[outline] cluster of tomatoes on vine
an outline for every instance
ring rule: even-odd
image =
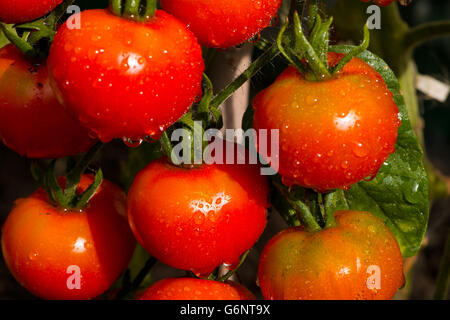
[[[219,279],[216,268],[221,265],[236,266],[244,254],[253,247],[266,226],[270,187],[266,177],[261,176],[257,165],[204,164],[191,167],[172,165],[168,156],[153,161],[136,176],[128,195],[104,178],[100,169],[93,175],[84,173],[98,146],[117,138],[126,141],[156,141],[196,103],[201,95],[204,64],[201,45],[213,48],[229,48],[246,41],[269,25],[280,7],[283,0],[208,1],[160,0],[163,10],[156,10],[156,1],[111,1],[109,9],[84,10],[79,14],[80,28],[73,28],[64,23],[56,30],[59,7],[67,8],[67,1],[17,1],[15,9],[0,0],[0,18],[3,32],[12,43],[0,50],[0,137],[7,147],[30,158],[62,158],[89,151],[86,156],[68,168],[66,177],[55,178],[52,161],[48,168],[33,167],[33,174],[43,186],[28,198],[18,200],[2,228],[2,251],[10,272],[31,293],[47,299],[90,299],[105,293],[128,266],[138,241],[149,254],[169,266],[192,272],[196,277],[161,280],[141,294],[141,299],[253,299],[254,295],[241,285],[227,280],[231,273]],[[291,186],[299,186],[321,192],[347,188],[363,179],[375,176],[381,165],[394,150],[399,124],[398,109],[382,77],[363,60],[327,51],[328,31],[331,21],[323,21],[317,16],[308,42],[299,33],[299,49],[309,44],[319,59],[308,59],[283,43],[281,31],[280,50],[291,64],[271,86],[257,95],[253,102],[255,129],[277,129],[280,133],[280,175],[284,192]],[[327,216],[325,228],[301,215],[303,226],[290,228],[275,236],[263,251],[258,272],[259,285],[266,299],[390,299],[403,282],[401,254],[395,238],[381,220],[364,211],[338,211]],[[380,267],[383,286],[379,289],[367,286],[367,268],[373,265]],[[48,56],[40,49],[44,39],[51,43]],[[36,29],[38,23],[49,25],[54,30]],[[20,24],[43,16],[57,9],[37,22]]]

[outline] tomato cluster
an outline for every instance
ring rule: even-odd
[[[10,44],[0,50],[0,137],[7,147],[30,158],[60,158],[88,151],[97,140],[108,142],[116,138],[134,141],[156,139],[186,113],[202,94],[202,80],[205,67],[200,44],[216,48],[228,48],[249,40],[270,24],[283,0],[211,1],[161,0],[162,10],[156,10],[152,17],[138,22],[119,17],[109,9],[86,10],[79,14],[80,28],[64,24],[58,29],[46,61],[31,61]],[[254,246],[266,226],[270,187],[257,164],[204,164],[176,167],[166,156],[152,162],[136,175],[127,197],[113,182],[103,180],[82,207],[65,206],[56,200],[70,191],[57,189],[69,185],[68,180],[45,176],[44,185],[29,197],[17,200],[2,229],[1,244],[6,264],[16,279],[33,294],[46,299],[92,299],[107,291],[129,264],[137,242],[156,259],[172,267],[192,272],[199,278],[213,274],[221,264],[231,269],[238,265],[243,254]],[[383,78],[366,62],[354,57],[336,76],[323,81],[312,81],[293,66],[287,68],[270,87],[259,93],[253,101],[255,129],[280,130],[279,172],[286,187],[299,186],[322,192],[348,188],[365,178],[373,178],[395,147],[400,120],[398,108]],[[258,273],[259,284],[265,299],[390,299],[403,282],[401,253],[393,235],[380,219],[367,212],[337,211],[335,225],[317,232],[306,232],[304,227],[284,230],[270,241],[262,253]],[[247,289],[236,283],[193,278],[170,278],[157,282],[140,295],[138,299],[221,299],[244,300],[256,298]],[[13,1],[20,14],[16,15],[0,0],[0,21],[18,23],[39,18],[61,4],[60,0],[25,5],[25,1]],[[97,177],[82,174],[74,195],[80,198],[97,184]],[[328,64],[333,68],[344,56],[340,54],[328,53]],[[383,284],[366,282],[371,267]]]

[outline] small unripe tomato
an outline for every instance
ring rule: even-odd
[[[1,245],[6,264],[16,280],[34,295],[47,299],[89,299],[97,297],[106,291],[126,268],[132,256],[136,243],[125,217],[125,193],[109,181],[104,180],[84,210],[71,211],[60,208],[50,202],[44,190],[40,188],[29,197],[17,201],[2,228]],[[84,175],[78,187],[78,193],[83,192],[93,181],[92,175]]]
[[[335,215],[337,225],[321,231],[310,233],[296,227],[287,229],[281,232],[269,241],[262,253],[258,273],[259,285],[265,299],[284,300],[376,300],[391,299],[404,282],[402,256],[398,245],[390,229],[378,218],[367,212],[359,211],[337,211]]]
[[[128,194],[127,209],[129,222],[137,240],[150,254],[165,264],[180,269],[193,271],[198,274],[206,274],[222,263],[235,264],[243,253],[252,247],[264,230],[266,223],[266,210],[268,206],[268,187],[266,179],[259,174],[259,167],[255,165],[233,165],[205,164],[189,169],[172,165],[164,158],[151,163],[136,176]]]
[[[279,129],[279,172],[287,186],[297,185],[321,192],[339,188],[345,189],[365,178],[373,178],[389,155],[394,152],[400,123],[399,111],[392,94],[383,80],[382,76],[369,65],[358,58],[353,58],[338,75],[329,80],[319,81],[309,81],[294,67],[287,68],[270,87],[259,93],[253,101],[255,129]],[[336,53],[329,53],[329,65],[336,65],[344,55]]]
[[[254,295],[245,287],[237,283],[229,281],[224,283],[216,281],[210,280],[191,278],[169,278],[158,281],[147,289],[139,298],[141,300],[255,300]]]

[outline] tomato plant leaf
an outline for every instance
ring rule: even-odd
[[[368,211],[381,218],[393,232],[398,242],[403,255],[407,257],[415,255],[420,248],[427,226],[429,210],[428,195],[428,181],[423,162],[423,152],[412,128],[408,117],[404,99],[400,92],[399,83],[393,72],[383,60],[369,51],[363,51],[358,57],[373,67],[383,78],[393,95],[400,112],[401,125],[398,132],[398,138],[395,151],[382,166],[375,179],[371,181],[363,181],[353,186],[347,191],[327,195],[327,197],[337,197],[331,201],[325,202],[333,206],[335,210],[344,209],[363,210]],[[330,51],[347,54],[354,46],[331,46]]]

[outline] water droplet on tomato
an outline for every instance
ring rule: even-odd
[[[354,143],[352,150],[353,152],[356,156],[361,158],[367,156],[369,152],[369,151],[363,143],[357,142],[358,143]]]
[[[32,261],[37,259],[38,255],[38,253],[36,252],[30,252],[28,256],[29,260],[33,260]]]
[[[136,148],[140,146],[143,143],[144,139],[142,139],[134,140],[126,137],[122,137],[124,138],[122,139],[125,145],[131,148]]]

